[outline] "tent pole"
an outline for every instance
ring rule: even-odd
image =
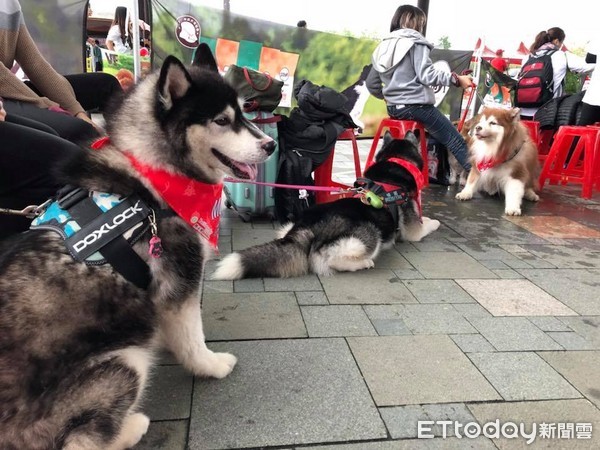
[[[139,5],[138,0],[133,0],[132,23],[132,39],[133,53],[134,71],[134,75],[136,83],[140,80],[141,76],[140,44],[139,21]]]

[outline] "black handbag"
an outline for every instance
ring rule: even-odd
[[[244,111],[249,112],[257,110],[271,112],[275,110],[281,101],[282,93],[283,81],[275,79],[267,73],[263,73],[246,67],[240,67],[236,65],[230,65],[228,71],[224,74],[224,79],[237,90],[238,94],[244,99]]]

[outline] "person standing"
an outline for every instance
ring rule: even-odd
[[[492,67],[501,73],[505,73],[508,69],[508,65],[507,61],[503,58],[503,52],[505,52],[501,49],[496,50],[496,57],[492,59],[490,63]]]
[[[102,52],[100,48],[99,40],[94,38],[92,48],[93,52],[94,66],[94,71],[97,72],[102,72],[103,70],[103,63]]]
[[[119,5],[115,10],[115,14],[106,38],[106,45],[108,50],[123,54],[124,53],[131,53],[133,49],[130,35],[126,32],[127,28],[127,8]]]
[[[591,76],[586,90],[582,100],[580,121],[579,119],[578,125],[590,125],[600,121],[600,71],[596,68]],[[586,62],[596,64],[598,54],[600,51],[600,41],[597,39],[592,42],[586,56]]]
[[[452,85],[465,89],[472,86],[472,78],[467,75],[459,75],[436,69],[429,55],[433,45],[422,35],[426,22],[426,15],[420,8],[410,5],[403,5],[397,8],[390,25],[390,33],[377,47],[372,56],[373,66],[367,77],[366,85],[370,93],[376,97],[385,100],[390,117],[402,120],[414,120],[422,123],[429,134],[440,143],[446,146],[456,158],[463,168],[470,170],[467,144],[450,120],[435,107],[435,96],[432,86],[447,86]]]

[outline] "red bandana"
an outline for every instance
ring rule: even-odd
[[[125,153],[133,166],[157,191],[165,202],[185,221],[217,250],[223,184],[206,184],[181,175],[147,165],[142,163],[129,153]],[[109,138],[102,138],[92,144],[92,148],[99,149],[109,142]]]
[[[493,159],[488,160],[486,159],[487,160],[482,160],[478,162],[476,166],[479,171],[479,172],[483,172],[496,166],[502,163],[504,161],[501,161]]]
[[[418,207],[419,213],[419,218],[423,217],[422,216],[421,194],[424,184],[424,180],[422,172],[413,164],[403,159],[397,158],[390,158],[385,160],[399,165],[406,169],[413,177],[417,186],[417,191],[416,202]]]

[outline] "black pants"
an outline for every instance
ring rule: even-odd
[[[55,194],[60,185],[54,174],[55,165],[78,153],[85,150],[69,141],[59,137],[53,129],[44,124],[9,114],[4,122],[0,122],[0,207],[20,210],[31,204],[39,205]],[[0,213],[0,240],[14,233],[28,229],[31,219],[19,216],[8,215]]]
[[[7,113],[34,120],[50,127],[61,137],[74,142],[83,142],[98,136],[96,129],[87,122],[69,115],[40,108],[28,103],[4,98],[4,107]],[[85,73],[65,76],[73,88],[77,99],[86,111],[97,111],[102,112],[111,100],[123,92],[116,77],[105,73]],[[40,95],[35,86],[30,83],[26,82],[30,88]]]
[[[591,105],[583,102],[581,104],[581,115],[579,120],[578,125],[589,125],[600,121],[600,106]]]

